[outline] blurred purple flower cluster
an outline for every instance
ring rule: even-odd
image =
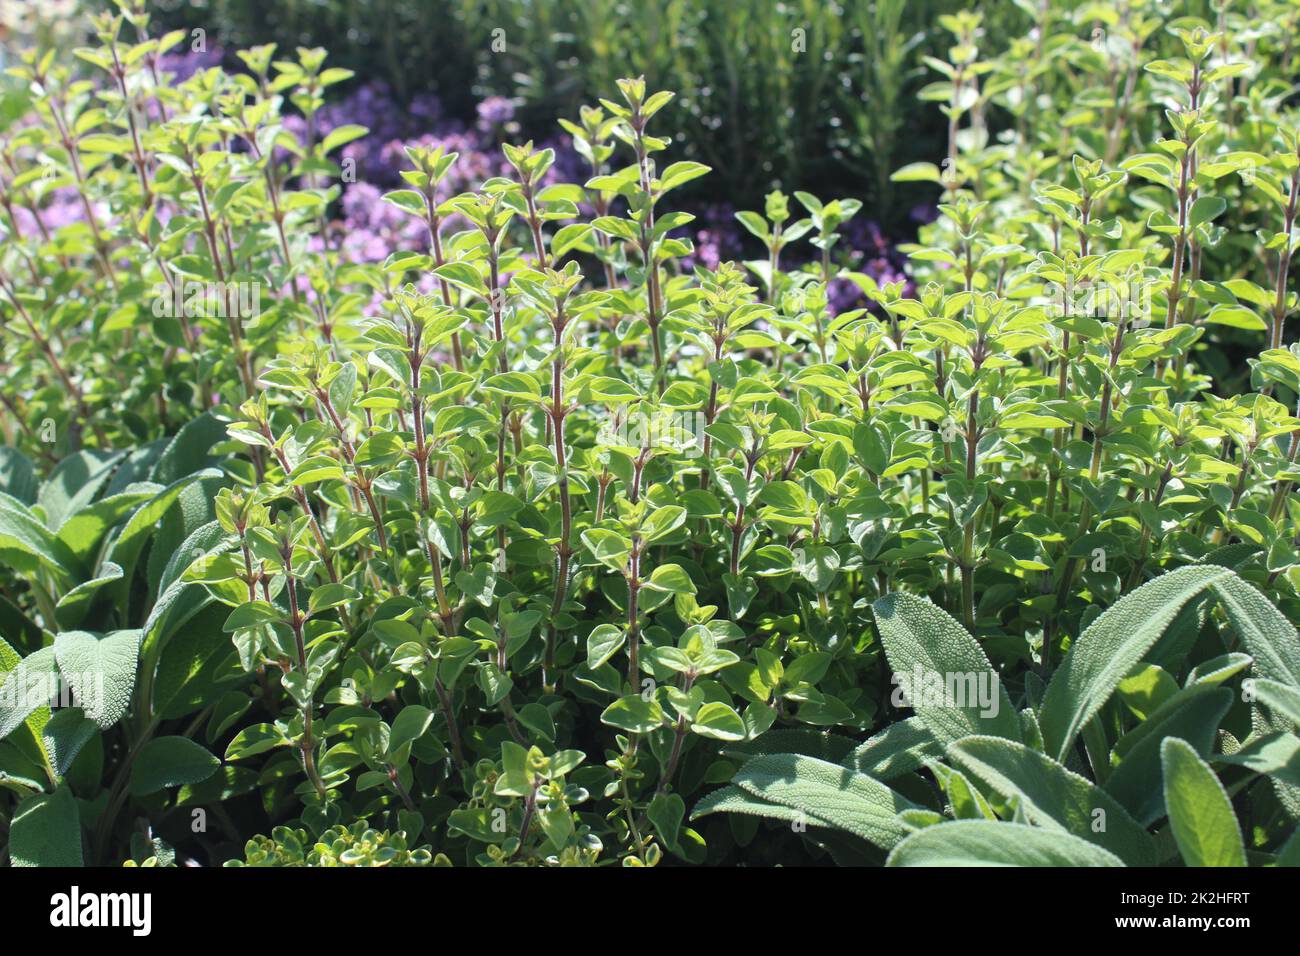
[[[448,129],[440,100],[432,94],[419,94],[406,104],[397,104],[387,84],[373,80],[359,86],[345,98],[326,104],[317,115],[317,137],[323,137],[340,126],[357,123],[370,129],[366,136],[345,145],[335,159],[353,160],[358,184],[367,183],[375,186],[393,188],[400,184],[399,170],[409,166],[401,149],[402,142],[411,140],[429,129]],[[294,113],[284,116],[283,126],[301,140],[307,137],[307,124],[304,118]]]
[[[512,174],[499,146],[518,131],[513,101],[495,95],[479,103],[473,126],[445,117],[436,96],[419,96],[407,106],[398,105],[383,82],[360,85],[352,94],[325,107],[318,116],[319,136],[347,122],[370,126],[370,134],[343,147],[341,159],[353,159],[359,181],[347,185],[342,201],[341,250],[350,260],[363,262],[380,261],[393,251],[423,248],[427,240],[421,225],[382,200],[384,190],[401,186],[400,170],[408,166],[405,145],[439,146],[460,155],[441,191],[446,197],[477,187],[484,179]],[[714,270],[721,262],[746,258],[747,245],[730,203],[709,201],[691,210],[698,218],[678,233],[692,239],[696,251],[681,264],[688,270],[698,265]],[[872,221],[859,218],[848,222],[836,253],[845,267],[864,272],[881,283],[905,280],[905,259]],[[555,163],[547,175],[546,182],[583,182],[589,173],[584,163],[572,149],[568,135],[560,135],[538,145],[555,149]],[[849,280],[836,280],[831,287],[831,305],[836,312],[866,304],[860,289]],[[792,247],[787,254],[788,265],[813,258],[814,248]],[[285,123],[298,135],[305,134],[305,125],[299,117]]]
[[[35,215],[27,206],[15,204],[12,208],[15,228],[20,236],[44,235],[47,231],[52,234],[64,226],[85,220],[84,208],[76,188],[72,186],[63,186],[47,191]],[[105,215],[107,207],[97,205],[95,211],[97,215]]]
[[[721,262],[738,261],[746,257],[741,229],[735,218],[735,206],[726,202],[711,202],[689,210],[697,218],[673,235],[691,239],[695,248],[694,255],[682,259],[682,269],[690,270],[698,266],[714,271]]]
[[[172,74],[174,82],[179,84],[189,79],[196,73],[222,64],[225,58],[225,50],[219,46],[199,50],[187,49],[183,41],[180,47],[173,48],[181,52],[171,52],[158,57],[158,69],[160,73]]]
[[[905,294],[911,295],[914,291],[905,271],[906,257],[898,251],[894,243],[885,237],[877,223],[872,220],[856,217],[841,227],[842,238],[835,248],[843,265],[852,271],[866,274],[880,284],[904,281],[908,283]],[[832,281],[828,290],[828,304],[831,311],[837,314],[853,309],[868,306],[868,300],[859,287],[850,280],[841,278]]]
[[[406,186],[399,173],[410,165],[404,146],[441,147],[460,156],[440,188],[442,199],[477,188],[487,178],[514,174],[501,149],[502,143],[519,140],[514,101],[493,95],[479,102],[472,125],[447,116],[437,95],[419,94],[407,103],[399,103],[385,82],[373,81],[357,85],[348,95],[326,104],[317,115],[315,136],[320,139],[343,124],[365,125],[370,133],[343,146],[333,159],[350,167],[356,179],[344,183],[338,218],[331,226],[329,244],[351,262],[379,262],[395,251],[426,249],[427,235],[422,224],[381,198],[386,191]],[[726,202],[706,201],[691,209],[697,219],[673,234],[692,240],[695,252],[683,260],[682,267],[716,269],[723,261],[738,261],[763,255],[735,220],[735,207]],[[865,273],[880,283],[906,281],[905,258],[874,221],[859,217],[846,224],[834,253],[842,267]],[[559,134],[537,145],[555,150],[555,161],[543,182],[582,182],[589,176],[589,168],[573,149],[568,134]],[[159,69],[179,82],[226,60],[223,49],[215,47],[201,51],[188,50],[160,57]],[[49,231],[84,217],[84,210],[74,188],[52,190],[40,212]],[[829,291],[830,307],[836,313],[867,304],[862,291],[847,278],[833,281]],[[784,251],[782,265],[788,268],[814,259],[818,253],[809,243],[799,242]],[[302,116],[288,113],[282,122],[287,130],[305,140],[309,127]],[[28,212],[20,208],[18,225],[24,234],[38,229]],[[911,217],[920,224],[934,218],[934,207],[917,207]],[[313,248],[323,248],[325,238],[312,237]]]
[[[698,218],[674,234],[692,239],[695,247],[694,254],[681,260],[684,270],[700,266],[713,270],[723,261],[736,261],[761,255],[763,250],[753,248],[754,241],[748,238],[736,221],[734,207],[729,203],[709,203],[691,210]],[[911,295],[914,290],[905,272],[906,258],[873,220],[856,218],[841,227],[842,238],[834,248],[834,256],[841,267],[866,274],[880,284],[903,281],[908,283],[906,294]],[[828,297],[830,310],[835,314],[866,306],[868,302],[859,287],[849,279],[835,279],[830,285]],[[814,261],[820,256],[815,247],[806,242],[799,242],[783,250],[781,264],[785,270]],[[930,221],[935,217],[923,218],[926,212],[918,207],[912,215],[919,222]]]
[[[479,103],[477,120],[472,126],[446,116],[436,95],[419,95],[406,105],[396,102],[389,88],[381,80],[360,85],[346,97],[325,106],[317,116],[317,136],[323,137],[339,126],[355,123],[369,127],[369,134],[344,146],[334,160],[351,161],[357,181],[344,184],[340,221],[335,224],[335,233],[341,237],[338,246],[347,259],[357,262],[380,262],[393,251],[424,248],[428,239],[421,223],[381,199],[385,191],[406,186],[399,173],[410,166],[405,146],[438,147],[460,155],[438,191],[442,199],[477,188],[487,178],[511,175],[512,170],[499,147],[516,130],[513,102],[502,97],[490,97]],[[556,160],[543,182],[573,181],[583,174],[579,157],[570,149],[568,136],[559,136],[538,146],[555,148]],[[286,117],[284,126],[300,138],[306,135],[306,122],[299,116]]]

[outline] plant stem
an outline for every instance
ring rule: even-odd
[[[536,810],[537,793],[540,788],[542,781],[540,777],[534,777],[529,794],[526,798],[523,818],[521,822],[519,837],[519,847],[516,852],[515,857],[524,851],[525,843],[531,827],[532,820]]]
[[[299,672],[305,680],[309,679],[303,631],[304,617],[299,606],[296,581],[293,575],[292,560],[292,542],[283,542],[281,553],[285,565],[286,587],[290,608],[288,623],[293,632]],[[299,746],[305,772],[317,792],[323,799],[328,797],[327,790],[316,768],[314,756],[315,741],[313,734],[313,703],[310,698],[303,706],[304,731]]]
[[[555,355],[552,368],[552,391],[550,415],[553,426],[554,451],[558,476],[557,487],[561,508],[561,533],[557,548],[557,566],[542,673],[544,692],[553,693],[556,685],[554,678],[554,661],[557,632],[555,617],[561,612],[566,596],[571,554],[572,515],[564,425],[567,412],[563,387],[564,370],[563,335],[566,322],[561,303],[553,323]]]
[[[1283,347],[1285,322],[1287,311],[1287,283],[1292,253],[1293,243],[1290,238],[1294,228],[1300,196],[1300,165],[1292,174],[1288,200],[1284,215],[1284,227],[1283,232],[1289,239],[1278,249],[1278,258],[1275,295],[1270,333],[1270,348],[1279,349]],[[1297,160],[1300,161],[1300,146],[1297,150]]]
[[[640,573],[640,564],[642,543],[639,534],[633,533],[627,576],[628,592],[627,612],[628,632],[627,638],[628,646],[628,682],[635,694],[639,679],[639,591],[641,586]]]
[[[644,139],[645,122],[638,107],[634,112],[631,122],[638,167],[640,187],[645,194],[647,203],[644,217],[640,225],[640,248],[646,273],[647,293],[647,321],[650,328],[654,358],[654,376],[661,392],[665,384],[662,379],[664,359],[660,332],[660,324],[662,317],[662,301],[658,266],[656,261],[653,237],[655,220],[650,163]]]

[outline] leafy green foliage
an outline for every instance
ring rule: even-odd
[[[30,796],[17,807],[10,826],[9,856],[13,866],[35,866],[76,867],[82,864],[82,842],[77,808],[70,790],[61,786],[51,793]]]
[[[295,830],[278,826],[270,837],[258,837],[248,842],[243,860],[228,861],[227,866],[284,867],[304,866],[321,867],[396,867],[450,865],[444,856],[434,857],[428,847],[409,848],[405,834],[376,831],[359,822],[349,827],[332,827],[313,841],[305,830]]]
[[[1062,662],[1039,705],[1029,701],[1007,734],[969,732],[952,738],[953,721],[973,709],[961,700],[918,708],[914,725],[896,724],[837,764],[793,754],[756,756],[743,765],[729,786],[700,801],[695,815],[720,812],[742,813],[845,831],[890,852],[888,865],[1154,865],[1167,862],[1148,827],[1164,818],[1187,866],[1245,865],[1245,851],[1233,806],[1219,778],[1203,758],[1227,731],[1220,728],[1231,695],[1218,684],[1242,672],[1253,659],[1191,673],[1185,689],[1170,680],[1162,702],[1149,711],[1116,680],[1105,678],[1110,662],[1119,661],[1120,673],[1137,671],[1147,649],[1161,639],[1191,595],[1219,583],[1251,607],[1268,606],[1244,597],[1252,589],[1227,568],[1202,567],[1173,572],[1146,584],[1100,615]],[[973,644],[973,639],[935,607],[904,594],[878,601],[877,613],[888,660],[911,663],[918,643],[941,655]],[[1255,733],[1236,751],[1216,759],[1291,787],[1290,761],[1300,743],[1292,733]],[[1081,714],[1093,780],[1053,759],[1041,727],[1053,727],[1054,713]],[[1280,616],[1255,632],[1275,656],[1290,661],[1295,628]],[[946,799],[930,808],[908,802],[902,794],[916,791],[922,767],[933,775]],[[1133,718],[1103,724],[1095,717],[1118,695]],[[1268,682],[1261,699],[1285,700],[1291,687]],[[1070,736],[1060,758],[1078,760]],[[1184,728],[1198,730],[1196,745],[1178,736]],[[1021,743],[1017,727],[1029,728],[1032,745]],[[869,813],[880,817],[874,830],[860,822]],[[909,761],[890,768],[890,758],[911,754]],[[1247,682],[1249,696],[1261,695],[1258,684]],[[1098,676],[1081,680],[1088,667]]]
[[[1055,833],[1013,822],[997,823],[985,820],[959,820],[941,824],[921,830],[900,844],[889,856],[888,866],[1068,866],[1073,867],[1118,866],[1123,864],[1115,856],[1074,836]]]
[[[1244,866],[1246,861],[1242,838],[1228,796],[1210,768],[1200,759],[1193,747],[1177,738],[1169,737],[1162,744],[1162,758],[1164,762],[1165,800],[1171,827],[1184,861],[1190,866]]]
[[[350,264],[321,232],[344,171],[329,156],[360,129],[314,133],[326,88],[347,78],[318,50],[245,49],[241,73],[210,70],[171,85],[151,65],[179,37],[150,38],[143,5],[125,0],[78,56],[88,75],[32,51],[11,71],[35,92],[28,120],[5,130],[4,197],[39,213],[53,181],[77,196],[87,218],[44,235],[7,210],[0,276],[7,445],[0,463],[0,780],[10,862],[565,865],[788,862],[1112,865],[1291,862],[1299,813],[1299,540],[1300,352],[1286,343],[1300,154],[1280,37],[1251,35],[1258,75],[1239,89],[1245,35],[1109,10],[1115,41],[1091,47],[1066,6],[1035,8],[1046,50],[1021,44],[985,58],[978,14],[941,16],[934,25],[954,41],[922,95],[951,121],[946,161],[898,173],[942,189],[940,214],[911,247],[913,289],[844,271],[833,251],[862,201],[793,191],[740,218],[767,255],[752,262],[693,266],[677,192],[711,171],[673,152],[674,95],[639,77],[620,79],[571,126],[591,173],[578,183],[554,182],[555,151],[508,142],[501,175],[452,195],[455,153],[417,144],[391,205],[426,241],[374,265]],[[832,291],[846,281],[862,291],[868,307],[837,312]],[[232,308],[245,285],[261,296],[249,315]],[[182,281],[209,293],[173,309]],[[1241,376],[1219,360],[1244,347]]]

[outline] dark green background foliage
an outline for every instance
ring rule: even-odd
[[[23,49],[8,75],[29,94],[0,137],[0,424],[0,845],[10,865],[486,866],[767,864],[1290,865],[1300,862],[1300,464],[1300,346],[1293,341],[1300,143],[1294,98],[1296,5],[1281,2],[1010,4],[995,15],[864,3],[853,14],[923,40],[856,59],[864,37],[812,5],[800,12],[842,61],[766,72],[789,32],[756,6],[667,5],[660,33],[620,30],[600,56],[569,62],[605,29],[581,7],[547,7],[555,22],[468,84],[481,55],[448,61],[463,90],[504,89],[564,115],[583,167],[564,178],[555,151],[520,136],[483,177],[440,144],[408,144],[397,189],[350,180],[345,152],[367,128],[319,123],[328,99],[360,78],[318,48],[256,45],[178,82],[161,59],[188,35],[160,30],[140,0],[123,0],[74,51]],[[896,182],[936,201],[939,215],[908,246],[907,276],[891,282],[845,266],[843,239]],[[754,259],[703,265],[680,203],[693,187],[762,191],[772,173],[788,188],[739,202]],[[397,238],[377,256],[357,255],[330,222],[367,185]],[[875,112],[825,88],[898,55],[894,106]],[[775,95],[804,105],[746,128],[701,132]],[[468,36],[523,15],[515,6],[447,19]],[[383,68],[412,80],[399,52]]]
[[[330,49],[332,63],[355,70],[359,78],[385,80],[402,100],[424,91],[435,92],[452,115],[472,121],[476,102],[492,94],[516,99],[525,136],[545,137],[553,133],[555,118],[575,116],[580,106],[606,94],[620,76],[644,74],[651,87],[677,89],[674,155],[712,165],[715,171],[703,193],[749,208],[761,202],[763,190],[817,182],[829,191],[866,188],[877,221],[904,224],[911,203],[928,197],[923,191],[887,184],[888,174],[899,164],[933,155],[943,142],[944,122],[939,114],[910,111],[907,104],[926,78],[917,53],[941,53],[942,39],[933,29],[935,16],[961,8],[957,0],[851,0],[841,3],[741,0],[608,3],[596,0],[529,3],[516,0],[450,0],[437,4],[436,28],[430,26],[430,4],[408,0],[258,3],[241,0],[158,3],[159,22],[177,29],[207,26],[215,41],[232,48],[271,41]],[[997,36],[1024,29],[1030,18],[1012,3],[989,3],[989,29]]]

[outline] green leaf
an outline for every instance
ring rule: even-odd
[[[680,506],[669,505],[658,508],[648,516],[642,528],[644,542],[648,544],[666,537],[682,526],[685,522],[687,516],[686,509]]]
[[[631,222],[612,216],[602,216],[592,220],[592,226],[598,231],[619,240],[630,242],[636,242],[638,238],[636,230]],[[605,188],[603,184],[593,188]]]
[[[634,401],[640,398],[640,393],[631,385],[620,379],[607,376],[596,376],[586,381],[586,388],[590,393],[593,399],[603,402],[617,404]]]
[[[1163,794],[1160,785],[1162,773],[1160,747],[1164,737],[1175,736],[1190,742],[1203,754],[1208,754],[1213,747],[1221,721],[1232,703],[1232,690],[1210,684],[1201,684],[1186,688],[1162,705],[1149,717],[1117,742],[1113,751],[1119,762],[1105,782],[1104,789],[1127,809],[1132,817],[1145,826],[1152,824],[1164,814]]]
[[[509,834],[494,825],[494,816],[488,807],[452,810],[447,820],[447,826],[450,833],[461,833],[472,839],[487,843],[498,844],[503,843]]]
[[[1250,680],[1250,686],[1257,700],[1278,715],[1300,727],[1300,688],[1261,678]]]
[[[1177,683],[1169,673],[1156,665],[1148,664],[1139,666],[1117,686],[1117,693],[1126,706],[1141,719],[1146,719],[1159,705],[1172,697],[1179,689]]]
[[[227,761],[247,758],[270,750],[277,747],[288,745],[291,741],[279,729],[268,723],[263,723],[244,728],[232,739],[226,750],[225,757]]]
[[[1202,196],[1193,202],[1190,212],[1189,220],[1192,229],[1216,218],[1227,208],[1227,200],[1220,196]]]
[[[1040,827],[1073,834],[1110,851],[1132,866],[1154,866],[1158,862],[1154,846],[1148,834],[1116,800],[1085,778],[1068,770],[1059,763],[1018,743],[993,737],[969,737],[948,746],[948,755],[956,764],[991,787],[1008,801],[1014,800],[1029,822]]]
[[[747,762],[733,778],[733,785],[755,797],[804,814],[810,824],[819,820],[832,827],[845,830],[886,849],[891,848],[908,833],[908,827],[897,818],[899,813],[917,806],[877,780],[833,763],[797,754],[759,755]]]
[[[308,616],[314,616],[323,611],[361,600],[361,594],[354,588],[341,583],[326,583],[312,590],[308,603]]]
[[[634,733],[648,733],[663,725],[666,719],[658,701],[647,701],[638,695],[633,694],[625,696],[611,703],[601,715],[601,723]]]
[[[24,724],[33,713],[47,707],[54,689],[58,671],[53,647],[43,647],[15,664],[8,672],[0,686],[0,741],[7,737]],[[12,652],[7,644],[0,640],[0,652]]]
[[[729,607],[735,620],[743,617],[749,606],[758,593],[758,584],[752,577],[746,576],[738,577],[727,573],[723,575],[723,581],[727,596]]]
[[[83,567],[92,564],[106,533],[118,524],[136,508],[154,495],[160,486],[150,484],[132,486],[133,490],[109,496],[87,504],[66,519],[59,527],[56,534],[56,541],[70,552]]]
[[[1246,866],[1246,859],[1242,835],[1231,803],[1224,788],[1208,765],[1201,760],[1193,747],[1181,739],[1170,737],[1163,741],[1161,755],[1164,772],[1164,795],[1171,828],[1184,861],[1188,866]]]
[[[328,133],[321,142],[320,149],[322,154],[327,154],[339,147],[366,135],[369,131],[367,127],[356,124],[345,124],[335,128]]]
[[[666,564],[655,568],[645,585],[647,588],[658,591],[679,594],[696,594],[696,587],[694,582],[683,568],[676,564]]]
[[[0,447],[0,491],[16,499],[23,504],[30,505],[36,501],[39,485],[33,463],[19,450],[8,445]]]
[[[206,478],[221,477],[221,472],[214,469],[205,469],[178,480],[161,491],[134,512],[114,542],[108,558],[123,568],[124,578],[110,585],[119,604],[125,608],[128,600],[128,586],[134,574],[135,565],[141,551],[148,540],[156,531],[163,517],[188,485]]]
[[[64,594],[59,600],[55,609],[55,617],[60,628],[75,628],[84,620],[100,590],[106,585],[123,577],[123,569],[112,562],[105,562],[97,576],[76,586]]]
[[[800,810],[767,801],[754,796],[735,786],[727,786],[708,794],[697,803],[691,815],[691,820],[715,813],[738,813],[791,823],[802,823],[809,827],[836,828],[833,824],[816,816],[812,816]]]
[[[723,740],[740,740],[745,738],[747,734],[744,722],[738,713],[728,705],[717,701],[709,701],[700,706],[691,724],[691,731],[702,736]]]
[[[1080,729],[1105,704],[1117,686],[1150,649],[1186,603],[1214,583],[1230,577],[1233,572],[1214,566],[1188,566],[1158,577],[1120,599],[1093,622],[1070,649],[1049,684],[1038,716],[1046,752],[1062,762]]]
[[[409,705],[404,707],[392,724],[388,749],[390,753],[394,753],[407,743],[412,743],[420,738],[431,724],[434,716],[432,711],[425,707],[417,705]]]
[[[494,706],[509,695],[513,687],[513,679],[493,662],[489,662],[479,668],[476,676],[477,684],[484,693],[488,706]]]
[[[211,776],[220,765],[219,759],[193,740],[179,736],[168,736],[151,739],[142,746],[131,768],[130,791],[133,795],[143,796],[166,788],[199,783]]]
[[[1249,654],[1253,657],[1252,672],[1258,677],[1283,682],[1300,689],[1300,638],[1294,625],[1257,589],[1232,572],[1228,577],[1214,581],[1212,587],[1229,619]]]
[[[61,582],[77,573],[80,563],[75,554],[44,527],[24,504],[8,495],[0,494],[0,562],[9,565],[24,574],[31,574],[40,569],[47,569]]]
[[[942,756],[942,750],[919,717],[910,717],[891,724],[856,748],[844,762],[846,766],[885,782],[924,766],[928,760]]]
[[[69,631],[58,635],[53,646],[60,673],[87,717],[105,729],[116,723],[128,710],[135,682],[141,632],[137,630],[120,630],[102,637],[83,631]]]
[[[1123,866],[1122,861],[1108,851],[1073,835],[1016,823],[981,820],[962,820],[927,826],[910,835],[896,846],[888,858],[887,866],[914,866],[1109,867]]]
[[[585,241],[591,232],[591,226],[586,223],[573,223],[556,231],[552,238],[551,245],[552,255],[558,259]]]
[[[898,169],[890,177],[892,182],[928,182],[938,184],[942,184],[942,178],[940,170],[936,164],[928,162],[914,162]]]
[[[107,452],[96,450],[85,450],[68,456],[59,462],[47,480],[42,484],[36,501],[45,516],[48,527],[56,528],[62,525],[65,519],[95,498],[113,475],[114,470],[125,456],[125,452]]]
[[[751,211],[742,211],[735,213],[736,219],[753,235],[766,245],[770,242],[771,236],[767,223],[759,213]]]
[[[224,611],[220,606],[213,605],[192,618],[189,623],[162,647],[153,684],[153,716],[167,720],[179,719],[202,710],[221,694],[221,680],[239,673],[235,650],[229,638],[221,631],[220,626]]]
[[[1242,305],[1226,304],[1221,304],[1213,307],[1205,317],[1207,323],[1225,326],[1250,331],[1264,331],[1267,327],[1266,322],[1252,310]]]
[[[478,521],[486,527],[493,528],[506,524],[525,507],[524,502],[513,495],[495,490],[485,492],[479,503],[480,507]]]
[[[509,398],[528,402],[541,403],[545,400],[540,383],[534,376],[523,372],[504,372],[492,376],[482,383],[481,388],[486,391],[493,392]]]
[[[289,476],[290,483],[302,487],[326,481],[341,481],[346,477],[339,460],[323,454],[308,457],[299,462],[293,469]]]
[[[211,453],[212,446],[226,439],[226,424],[210,412],[206,412],[185,424],[170,441],[159,456],[149,474],[150,480],[166,486],[180,481],[214,464],[214,457]]]
[[[581,538],[584,545],[596,560],[615,571],[621,570],[626,562],[631,550],[631,540],[622,533],[608,529],[592,528],[582,533]]]
[[[935,776],[947,800],[952,816],[957,819],[996,819],[994,812],[981,791],[960,771],[950,767],[940,761],[931,763],[929,768]]]
[[[12,819],[9,834],[9,852],[11,864],[16,867],[83,867],[81,828],[78,804],[67,786],[60,786],[54,793],[30,797],[18,806]]]
[[[1300,786],[1300,737],[1290,733],[1275,733],[1253,738],[1232,754],[1218,754],[1213,756],[1214,761],[1244,767],[1255,773],[1269,776],[1278,781],[1293,786]]]
[[[620,626],[606,623],[599,625],[593,629],[587,640],[587,666],[594,670],[611,659],[626,642],[626,629]]]
[[[148,656],[155,644],[162,644],[181,626],[214,601],[207,588],[200,584],[181,579],[186,571],[198,561],[218,556],[237,547],[238,539],[235,535],[226,536],[215,519],[195,529],[168,560],[158,581],[159,594],[142,629],[144,637],[142,654]]]
[[[243,629],[273,622],[280,620],[283,614],[276,606],[266,601],[254,600],[245,603],[235,608],[227,617],[223,625],[223,630],[228,633]]]
[[[661,184],[661,192],[665,193],[674,188],[710,172],[712,168],[697,162],[684,161],[674,163],[667,167],[660,178]]]
[[[355,456],[355,465],[360,468],[382,467],[394,464],[401,456],[404,446],[400,438],[389,433],[380,433],[367,438],[357,449]]]
[[[938,742],[945,745],[963,737],[982,734],[1020,741],[1020,724],[1009,697],[980,645],[953,618],[929,601],[903,592],[894,592],[874,602],[873,608],[887,659],[913,710]]]
[[[75,707],[56,710],[42,728],[42,741],[51,766],[57,775],[64,775],[85,743],[99,730],[94,721],[86,718],[80,709]]]
[[[422,195],[414,190],[404,189],[389,192],[384,194],[382,199],[411,214],[423,217],[426,213],[426,203]]]
[[[676,847],[681,824],[685,816],[685,804],[680,795],[673,793],[657,793],[646,810],[647,817],[666,847],[671,849]]]

